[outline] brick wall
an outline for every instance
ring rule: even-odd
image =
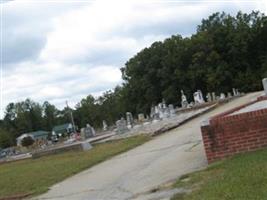
[[[255,111],[243,113],[235,115],[227,115],[233,112],[256,102],[255,101],[250,103],[231,110],[222,114],[216,116],[210,119],[209,125],[202,126],[201,128],[204,145],[208,162],[210,163],[233,155],[239,153],[256,150],[261,148],[267,146],[267,109],[263,109]],[[266,100],[266,98],[259,98],[257,101]]]

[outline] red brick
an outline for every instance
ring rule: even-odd
[[[251,104],[256,102],[252,102],[221,114],[216,116],[210,120],[210,126],[201,127],[202,135],[208,162],[210,163],[222,158],[227,157],[234,154],[247,151],[251,151],[267,146],[267,109],[260,110],[231,116],[227,116],[227,114]]]

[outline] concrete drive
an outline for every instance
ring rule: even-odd
[[[187,123],[169,132],[157,137],[150,141],[132,150],[114,157],[113,158],[69,178],[64,181],[53,186],[49,192],[36,198],[38,199],[52,199],[89,200],[142,199],[142,195],[154,188],[169,181],[173,180],[186,173],[191,172],[206,167],[207,163],[202,142],[200,127],[200,122],[214,115],[235,107],[254,99],[262,93],[252,93],[240,98],[236,99],[229,103],[219,107],[212,111],[194,119]]]

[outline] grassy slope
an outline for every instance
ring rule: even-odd
[[[201,171],[197,172],[181,177],[177,182],[175,186],[178,187],[183,187],[188,189],[192,189],[192,192],[185,195],[176,195],[172,200],[214,200],[218,199],[223,200],[260,200],[267,199],[267,149],[262,150],[250,153],[239,155],[227,160],[210,165],[206,170]]]
[[[50,186],[72,175],[90,167],[113,156],[126,151],[139,145],[149,140],[149,136],[137,136],[126,139],[97,145],[92,150],[85,152],[68,152],[61,154],[44,157],[38,159],[19,161],[0,165],[0,198],[5,196],[28,193],[37,194],[47,191]]]

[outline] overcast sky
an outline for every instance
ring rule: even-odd
[[[63,107],[67,99],[72,107],[82,98],[90,94],[97,96],[121,83],[121,74],[119,69],[124,66],[125,62],[146,46],[147,47],[155,41],[162,40],[174,34],[180,34],[186,38],[195,32],[197,25],[205,18],[214,12],[221,11],[232,14],[236,14],[240,10],[244,12],[250,12],[255,9],[266,13],[267,5],[264,0],[254,1],[169,1],[116,1],[112,0],[100,1],[73,1],[63,0],[7,1],[1,0],[1,28],[2,38],[1,42],[2,54],[2,68],[0,113],[2,117],[5,108],[8,103],[23,100],[28,97],[39,102],[47,100],[54,104],[59,108]]]

